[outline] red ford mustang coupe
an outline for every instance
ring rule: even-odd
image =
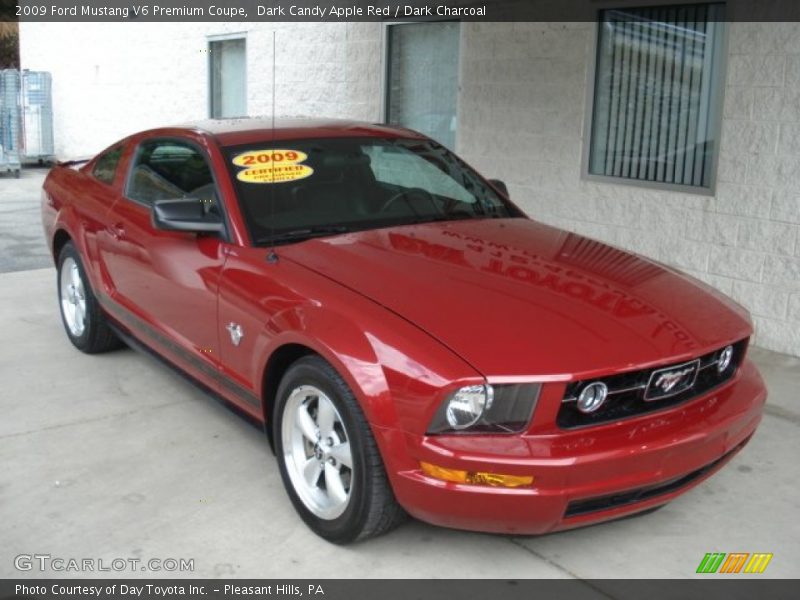
[[[767,391],[746,353],[752,326],[743,308],[692,278],[632,254],[531,220],[509,200],[503,182],[486,180],[440,144],[407,129],[338,121],[268,121],[238,118],[149,131],[126,138],[85,163],[63,163],[51,171],[43,188],[43,224],[58,270],[58,297],[67,337],[87,354],[107,351],[125,342],[156,355],[263,426],[275,451],[286,490],[299,515],[319,535],[341,544],[386,532],[409,514],[433,524],[482,531],[537,534],[611,519],[661,506],[709,476],[748,442],[760,420]]]

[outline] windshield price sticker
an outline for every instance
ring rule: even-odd
[[[263,150],[253,150],[238,155],[231,160],[235,166],[245,167],[245,169],[237,173],[237,179],[249,183],[280,183],[298,180],[308,177],[315,171],[308,165],[300,164],[308,158],[307,154],[298,150],[284,149],[265,149]]]
[[[308,177],[313,174],[313,169],[307,165],[295,164],[280,165],[272,164],[268,166],[246,169],[238,173],[237,178],[241,181],[249,183],[280,183],[298,180]]]
[[[232,161],[235,166],[252,167],[259,166],[270,163],[291,164],[299,163],[305,161],[308,157],[306,153],[297,150],[281,149],[268,149],[264,150],[253,150],[237,155]]]

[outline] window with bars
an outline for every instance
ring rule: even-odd
[[[718,149],[722,47],[724,20],[724,3],[707,3],[675,6],[603,11],[599,24],[588,168],[591,175],[698,188],[712,188],[714,157]]]

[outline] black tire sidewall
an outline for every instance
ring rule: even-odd
[[[358,538],[367,517],[370,479],[367,472],[364,432],[359,419],[353,414],[354,410],[360,410],[351,391],[330,376],[323,367],[326,363],[319,358],[302,359],[289,369],[279,385],[273,423],[273,432],[280,472],[285,487],[295,508],[307,525],[320,536],[334,543],[347,543]],[[333,520],[326,520],[316,516],[306,507],[295,490],[288,474],[284,456],[282,433],[283,414],[290,392],[301,385],[313,385],[326,394],[334,404],[344,424],[351,448],[354,478],[351,482],[350,500],[343,514]]]

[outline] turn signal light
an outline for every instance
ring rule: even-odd
[[[487,485],[495,487],[506,487],[513,488],[532,485],[534,478],[533,476],[527,476],[507,475],[484,472],[472,472],[441,467],[421,461],[420,465],[423,472],[428,476],[445,481],[466,484]]]

